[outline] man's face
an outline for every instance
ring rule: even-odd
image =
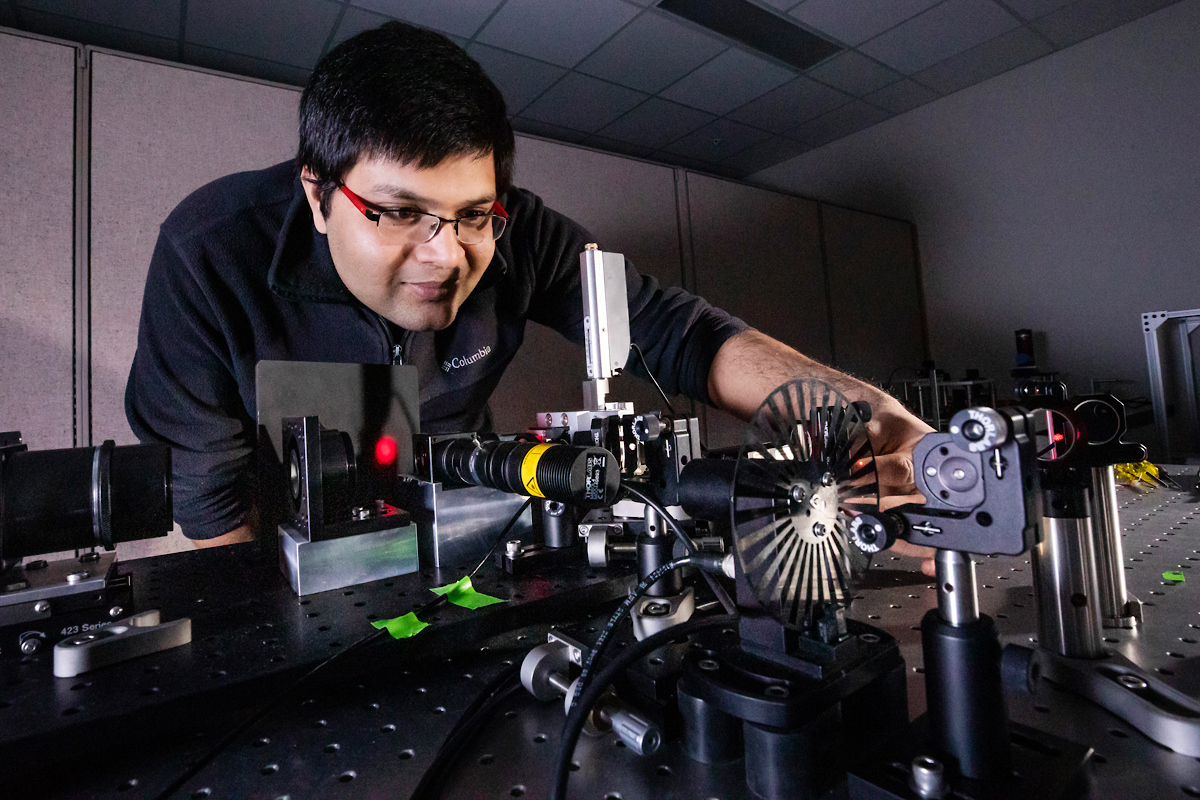
[[[465,245],[456,238],[454,226],[446,223],[429,242],[387,241],[342,191],[336,190],[331,199],[328,219],[322,215],[312,182],[303,181],[317,230],[326,234],[336,270],[349,291],[367,307],[407,330],[440,330],[450,326],[466,297],[476,287],[492,258],[496,243],[488,236],[481,244]],[[343,184],[373,209],[411,209],[451,219],[490,211],[496,198],[494,160],[490,154],[451,157],[428,169],[381,159],[361,160],[344,177]]]

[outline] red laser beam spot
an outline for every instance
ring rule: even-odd
[[[376,462],[382,466],[389,466],[395,461],[398,451],[397,442],[391,437],[386,435],[379,438],[376,443],[374,453]]]

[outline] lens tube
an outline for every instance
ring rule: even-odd
[[[439,482],[457,482],[488,487],[511,493],[568,503],[581,508],[593,508],[611,505],[615,499],[621,474],[614,456],[604,448],[556,444],[498,441],[477,442],[470,439],[453,439],[436,445],[434,453],[435,477]]]

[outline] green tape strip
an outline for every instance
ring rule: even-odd
[[[1184,574],[1180,571],[1169,571],[1162,574],[1164,580],[1179,582],[1184,582],[1185,578]]]
[[[391,636],[396,639],[409,638],[416,635],[429,625],[419,619],[411,612],[402,616],[387,620],[372,621],[371,625],[377,629],[386,628]]]
[[[445,596],[447,601],[458,606],[470,609],[476,609],[490,605],[506,602],[499,598],[480,593],[473,588],[470,576],[466,576],[451,585],[430,589],[436,594]]]

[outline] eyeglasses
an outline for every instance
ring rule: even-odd
[[[430,241],[436,236],[444,224],[452,225],[457,238],[462,244],[473,245],[501,237],[507,223],[508,215],[498,201],[494,202],[490,212],[469,211],[462,217],[448,219],[413,208],[378,208],[370,205],[344,185],[340,185],[340,190],[368,220],[375,223],[380,234],[386,241],[398,243],[408,242],[418,244]]]

